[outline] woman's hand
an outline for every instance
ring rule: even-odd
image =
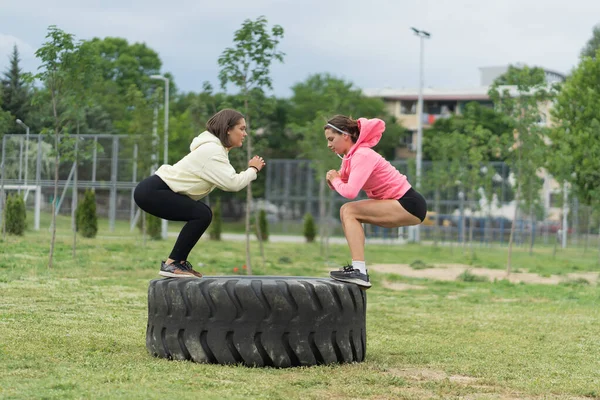
[[[257,169],[257,171],[260,171],[265,165],[266,164],[263,158],[259,156],[255,156],[249,161],[248,166],[249,167],[253,167]]]
[[[336,178],[340,177],[340,175],[338,171],[334,170],[329,170],[326,175],[326,178],[328,182],[331,182]]]

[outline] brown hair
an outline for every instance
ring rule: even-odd
[[[229,141],[228,131],[232,128],[237,125],[240,120],[245,117],[239,112],[232,109],[223,109],[211,117],[206,124],[206,129],[215,136],[219,138],[224,147],[230,147],[231,145]]]
[[[327,121],[327,125],[328,124],[332,125],[342,131],[348,133],[354,143],[356,143],[360,134],[360,129],[359,129],[357,121],[349,117],[341,115],[337,115]],[[343,134],[332,127],[325,125],[324,130],[330,129],[333,132],[337,134]]]

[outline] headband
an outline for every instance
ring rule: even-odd
[[[344,131],[329,123],[327,123],[326,126],[330,127],[339,132],[340,133],[348,135],[350,135],[349,133]]]

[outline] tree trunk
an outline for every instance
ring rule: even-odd
[[[511,274],[512,251],[516,221],[517,219],[520,197],[521,187],[519,183],[517,183],[517,192],[515,198],[515,210],[512,223],[510,232],[508,248],[507,267],[507,276]]]
[[[319,182],[319,232],[320,250],[321,256],[325,256],[325,229],[326,221],[325,223],[326,208],[325,187],[326,183],[325,182],[325,178],[321,178]]]
[[[434,246],[438,246],[438,243],[441,235],[439,222],[440,224],[440,192],[439,187],[436,187],[435,193],[434,196],[434,209],[436,214],[436,218],[434,220],[435,225],[434,226]]]
[[[56,101],[54,90],[50,90],[52,98],[53,112],[55,120],[54,138],[55,156],[55,160],[54,193],[52,205],[51,228],[51,242],[49,254],[48,268],[51,269],[53,264],[53,255],[56,237],[56,198],[58,194],[59,163],[59,126],[56,105]]]
[[[77,233],[76,216],[76,211],[78,200],[78,148],[80,125],[78,120],[77,123],[77,129],[75,145],[74,162],[73,188],[72,205],[72,222],[73,236],[72,253],[72,257],[75,258],[76,254]]]
[[[246,200],[245,226],[246,252],[246,263],[247,271],[248,275],[252,275],[251,257],[250,246],[250,217],[252,198],[251,183],[249,183],[247,187]],[[247,161],[251,160],[252,148],[252,138],[251,134],[247,134]],[[249,131],[248,103],[247,98],[247,94],[244,90],[244,95],[245,97],[244,102],[246,118],[247,130]]]
[[[589,238],[591,234],[591,225],[592,227],[591,220],[592,217],[591,212],[591,207],[587,207],[586,217],[587,231],[584,246],[584,254],[588,253],[587,252],[588,247],[589,243]]]
[[[529,256],[533,255],[533,251],[535,235],[535,225],[536,217],[533,208],[533,204],[531,204],[530,207],[531,226],[530,233],[530,241]]]
[[[598,257],[599,255],[598,263],[600,266],[600,228],[599,226],[598,243]]]
[[[469,234],[469,249],[472,257],[474,255],[473,242],[473,235],[475,219],[474,212],[475,212],[475,208],[472,204],[471,211],[470,221]],[[473,187],[470,192],[470,201],[473,202],[475,198],[475,193],[474,184]]]

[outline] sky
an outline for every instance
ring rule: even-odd
[[[524,63],[567,73],[577,65],[580,51],[591,37],[593,26],[600,23],[600,0],[594,0],[453,0],[243,0],[173,0],[169,2],[152,0],[57,0],[51,2],[36,0],[0,0],[0,73],[7,70],[13,45],[17,44],[21,57],[23,70],[34,72],[39,64],[34,53],[44,43],[48,25],[55,25],[79,39],[122,37],[131,43],[142,42],[157,52],[163,63],[163,72],[171,72],[179,91],[199,93],[205,80],[218,87],[218,58],[225,48],[232,46],[234,33],[245,20],[265,16],[271,25],[280,24],[286,32],[279,49],[285,53],[284,63],[272,65],[273,95],[289,98],[293,84],[304,81],[312,74],[326,72],[351,82],[362,89],[401,88],[417,88],[419,83],[419,41],[410,28],[415,27],[429,32],[432,37],[424,42],[424,83],[427,87],[450,88],[471,87],[480,85],[479,67]]]

